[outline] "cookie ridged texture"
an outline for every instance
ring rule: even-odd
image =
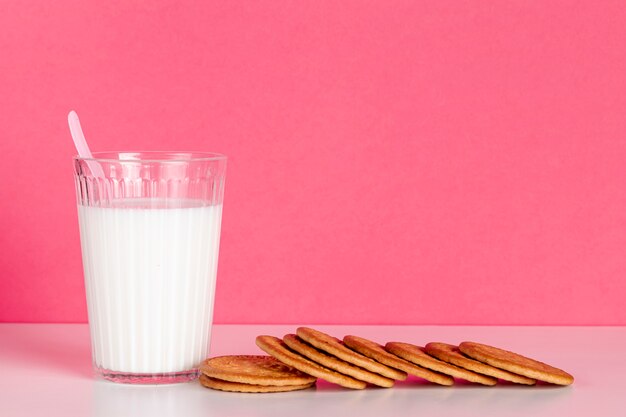
[[[231,355],[229,356],[223,356],[207,359],[199,366],[199,370],[206,376],[226,381],[249,384],[273,386],[280,386],[308,384],[315,382],[316,378],[300,371],[278,360],[271,356],[257,355]]]
[[[406,379],[406,373],[390,367],[376,361],[370,358],[360,354],[344,346],[341,341],[325,333],[306,327],[299,327],[296,332],[299,337],[315,347],[339,358],[345,361],[392,379],[402,380]]]
[[[454,379],[449,376],[417,365],[403,359],[384,350],[382,346],[375,342],[356,336],[349,335],[344,337],[343,341],[346,346],[383,364],[410,374],[441,385],[450,386],[454,384]]]
[[[395,342],[388,342],[385,347],[387,351],[416,364],[448,375],[469,381],[489,386],[493,386],[497,383],[497,379],[484,375],[446,363],[429,355],[425,352],[423,347],[418,346],[407,343]]]
[[[459,345],[459,350],[466,355],[478,361],[486,363],[492,366],[534,379],[559,385],[571,385],[574,381],[574,377],[568,373],[560,369],[536,360],[502,349],[491,346],[473,342],[464,342]]]
[[[256,337],[256,342],[257,346],[280,361],[306,373],[347,388],[358,389],[363,389],[368,385],[364,382],[324,367],[290,350],[282,340],[273,336],[262,335]]]
[[[314,382],[305,384],[276,386],[249,384],[227,381],[209,377],[203,374],[199,378],[199,382],[205,387],[222,391],[246,393],[267,393],[286,392],[306,389],[315,386]]]
[[[534,385],[536,380],[501,369],[497,368],[485,363],[474,360],[463,355],[456,346],[444,343],[436,342],[430,342],[425,347],[425,352],[445,362],[479,373],[511,382],[527,385]]]
[[[319,350],[303,341],[294,334],[287,334],[282,338],[286,345],[293,350],[317,363],[341,373],[378,386],[388,388],[394,386],[394,380],[366,370],[351,364]]]

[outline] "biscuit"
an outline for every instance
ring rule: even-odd
[[[315,382],[297,385],[289,385],[275,386],[263,385],[249,384],[227,381],[209,377],[203,374],[199,378],[199,382],[205,387],[223,391],[253,393],[262,393],[285,392],[306,389],[314,386]]]
[[[343,374],[333,371],[307,359],[289,349],[282,340],[272,336],[262,335],[256,337],[256,342],[257,346],[280,361],[290,366],[308,374],[321,378],[327,381],[347,388],[358,389],[362,389],[366,387],[366,383]]]
[[[319,331],[305,327],[299,327],[296,332],[299,337],[315,347],[350,363],[361,367],[369,371],[377,373],[391,379],[404,380],[408,376],[405,372],[389,367],[372,359],[351,350],[342,344],[338,339]]]
[[[534,379],[560,385],[571,385],[574,381],[574,377],[568,373],[562,370],[541,362],[523,356],[512,352],[486,345],[473,342],[464,342],[459,345],[459,350],[466,355],[474,359],[505,370]]]
[[[467,357],[460,353],[457,346],[444,343],[434,342],[427,344],[424,349],[426,353],[448,363],[479,373],[515,383],[527,385],[534,385],[536,380],[500,369]]]
[[[199,366],[199,370],[206,376],[216,379],[238,383],[273,386],[285,386],[309,384],[315,382],[316,378],[312,376],[305,374],[300,371],[281,362],[271,356],[251,355],[240,355],[238,356],[224,356],[207,359]]]
[[[428,381],[442,385],[450,386],[454,384],[453,378],[447,375],[424,368],[407,361],[384,350],[382,346],[372,341],[356,336],[349,335],[344,337],[343,341],[345,345],[354,350],[377,361],[393,368],[398,369],[407,373],[424,379]]]
[[[423,347],[421,347],[406,343],[394,342],[388,342],[385,347],[387,351],[416,364],[430,369],[472,382],[493,386],[498,381],[494,378],[470,371],[441,361],[426,354]]]
[[[371,372],[351,364],[319,350],[304,342],[294,334],[289,334],[284,336],[283,341],[289,348],[319,364],[339,372],[343,374],[351,376],[362,381],[370,383],[379,386],[388,388],[394,386],[394,380],[384,377],[379,374]]]

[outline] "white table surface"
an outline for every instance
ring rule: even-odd
[[[442,326],[311,326],[339,337],[350,333],[382,342],[395,340],[423,344],[433,340],[454,343],[471,340],[503,347],[548,362],[573,374],[577,381],[570,387],[543,385],[528,387],[504,384],[493,387],[484,387],[458,381],[454,387],[440,387],[412,377],[390,389],[370,388],[360,391],[346,390],[320,380],[316,389],[280,394],[242,394],[221,392],[204,388],[196,381],[182,384],[158,386],[131,386],[95,379],[92,374],[88,328],[83,324],[0,324],[0,417],[25,416],[200,416],[282,416],[299,417],[329,415],[377,416],[390,415],[473,416],[626,416],[626,327],[500,327]],[[262,354],[253,341],[256,335],[265,334],[280,336],[294,332],[296,325],[215,325],[210,355],[239,354]]]

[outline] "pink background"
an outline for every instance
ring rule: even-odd
[[[67,111],[77,109],[93,150],[182,149],[218,151],[229,156],[215,320],[222,323],[626,324],[626,38],[626,10],[623,1],[305,1],[151,2],[17,1],[0,1],[0,298],[0,321],[86,321],[86,314],[71,161],[74,152],[66,123]]]

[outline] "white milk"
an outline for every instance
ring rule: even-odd
[[[202,202],[191,200],[166,201],[162,200],[137,199],[120,201],[114,208],[78,206],[83,261],[94,363],[97,367],[110,371],[147,374],[178,372],[191,370],[207,357],[212,317],[220,231],[222,205],[202,206]]]

